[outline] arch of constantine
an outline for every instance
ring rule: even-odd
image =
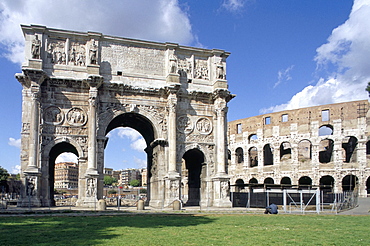
[[[65,152],[73,152],[78,158],[79,175],[78,180],[78,206],[93,207],[103,195],[104,150],[108,140],[107,133],[118,127],[130,127],[141,133],[146,143],[149,205],[158,208],[169,206],[173,201],[181,198],[182,167],[184,162],[188,174],[186,187],[189,198],[188,204],[206,207],[231,207],[229,192],[229,177],[226,173],[227,155],[227,104],[233,97],[228,90],[226,75],[226,60],[230,53],[220,50],[212,50],[181,46],[173,43],[159,43],[108,36],[94,32],[78,32],[48,28],[43,26],[23,25],[22,29],[25,37],[25,53],[26,59],[22,67],[22,73],[15,75],[23,88],[22,120],[21,175],[23,187],[19,206],[54,206],[54,167],[57,156]]]
[[[235,188],[236,193],[249,184],[281,185],[281,187],[307,187],[314,186],[328,189],[335,193],[346,191],[357,190],[360,196],[366,197],[370,190],[370,126],[369,121],[370,117],[369,104],[367,100],[358,101],[318,106],[285,111],[256,116],[229,122],[229,173],[232,178],[231,183]]]

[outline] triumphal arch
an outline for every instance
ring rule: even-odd
[[[130,127],[141,133],[146,142],[149,205],[158,208],[169,206],[174,201],[182,198],[182,191],[188,194],[187,204],[208,207],[231,207],[229,195],[229,177],[226,172],[227,156],[227,103],[233,97],[228,90],[226,75],[226,60],[230,53],[216,49],[212,50],[182,46],[172,43],[159,43],[109,36],[94,32],[79,32],[47,28],[43,26],[23,25],[22,29],[25,37],[25,61],[22,67],[22,73],[15,75],[23,88],[22,120],[21,177],[23,184],[22,196],[18,206],[49,206],[54,204],[54,168],[56,157],[65,152],[71,152],[78,156],[79,175],[78,180],[78,206],[93,207],[103,195],[104,148],[109,140],[106,134],[118,127]],[[181,170],[185,165],[186,173]]]

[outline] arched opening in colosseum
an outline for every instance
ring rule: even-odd
[[[299,188],[304,189],[310,188],[312,185],[312,179],[310,177],[306,176],[303,176],[299,179],[298,184]]]
[[[258,166],[258,152],[256,147],[251,147],[248,152],[249,156],[249,166],[252,167]]]
[[[266,185],[270,184],[274,184],[274,182],[273,178],[269,177],[267,178],[265,178],[264,183]]]
[[[290,160],[291,158],[291,146],[289,142],[283,142],[282,144],[281,142],[280,149],[280,159],[281,161]]]
[[[312,145],[310,141],[305,139],[306,140],[301,140],[298,144],[298,160],[302,162],[307,162],[305,161],[311,160],[312,154]]]
[[[334,129],[332,125],[326,124],[328,125],[324,125],[319,128],[319,136],[321,136],[332,135],[333,133],[333,129]]]
[[[237,179],[235,183],[236,188],[236,192],[240,192],[244,189],[245,185],[244,181],[242,180],[244,179]]]
[[[343,140],[342,145],[343,151],[344,149],[345,161],[346,163],[355,162],[357,161],[357,153],[356,149],[358,142],[356,137],[350,136],[349,137],[345,137]]]
[[[244,162],[244,152],[242,148],[240,147],[238,147],[235,152],[236,158],[237,163],[239,164]]]
[[[66,183],[67,172],[76,172],[73,179],[68,180],[76,184],[75,188],[77,192],[78,186],[78,175],[80,172],[78,163],[75,163],[72,171],[68,164],[68,166],[63,167],[60,174],[56,167],[56,161],[59,156],[66,153],[71,153],[78,158],[79,156],[77,149],[73,145],[68,142],[62,142],[57,144],[52,147],[49,153],[49,171],[48,180],[49,186],[45,185],[44,188],[48,187],[49,191],[45,193],[49,196],[46,199],[50,201],[50,206],[55,206],[56,204],[55,198],[56,192],[59,193],[68,192],[68,187],[62,187],[69,184]],[[62,183],[60,187],[58,183]]]
[[[256,134],[251,134],[250,136],[249,134],[248,141],[249,145],[252,141],[253,143],[253,140],[257,140],[258,138]]]
[[[370,193],[370,177],[368,177],[366,183],[366,189],[368,196]]]
[[[320,141],[319,148],[319,162],[322,163],[327,163],[331,162],[333,149],[334,147],[334,141],[330,139],[324,139]]]
[[[358,184],[358,177],[354,175],[350,174],[351,175],[346,175],[342,180],[342,190],[345,191],[353,191]]]
[[[366,144],[366,152],[367,158],[370,158],[370,141],[367,141]]]
[[[204,163],[204,154],[198,149],[190,149],[192,150],[188,150],[183,156],[184,161],[185,159],[185,166],[188,171],[188,199],[186,203],[187,206],[199,206],[200,198],[201,181],[202,167]]]
[[[319,182],[320,188],[322,191],[327,192],[332,192],[334,187],[334,183],[335,181],[333,177],[329,175],[326,175],[321,177]]]
[[[258,184],[258,180],[256,178],[252,178],[249,180],[249,184]]]
[[[291,179],[288,177],[283,177],[280,182],[280,183],[282,187],[289,188],[291,185]]]
[[[273,165],[273,156],[272,147],[271,149],[270,144],[266,144],[263,149],[264,160],[264,164],[265,166],[268,165]]]

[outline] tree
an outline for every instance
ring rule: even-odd
[[[135,179],[130,181],[130,186],[137,187],[140,185],[140,181]]]
[[[370,97],[370,82],[368,82],[368,86],[367,86],[366,90],[369,94]]]
[[[115,190],[110,190],[109,189],[108,194],[116,194],[118,192]]]
[[[0,181],[6,181],[8,179],[9,175],[8,171],[0,166]]]
[[[111,185],[116,182],[118,181],[114,178],[110,176],[104,176],[104,185]]]
[[[147,189],[140,189],[139,193],[142,194],[147,194]]]

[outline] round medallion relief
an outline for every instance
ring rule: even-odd
[[[64,116],[62,112],[59,107],[54,106],[50,106],[44,110],[43,119],[46,124],[58,125],[62,123],[64,118]]]
[[[210,134],[212,130],[212,125],[211,121],[207,118],[206,118],[202,117],[204,118],[199,118],[196,123],[196,128],[199,133],[204,134]]]
[[[177,130],[184,133],[188,134],[192,132],[193,130],[193,124],[191,120],[188,116],[181,116],[177,118]]]
[[[66,119],[69,124],[75,126],[80,126],[85,124],[87,120],[87,116],[84,111],[80,108],[79,108],[76,107],[69,110],[66,115]]]

